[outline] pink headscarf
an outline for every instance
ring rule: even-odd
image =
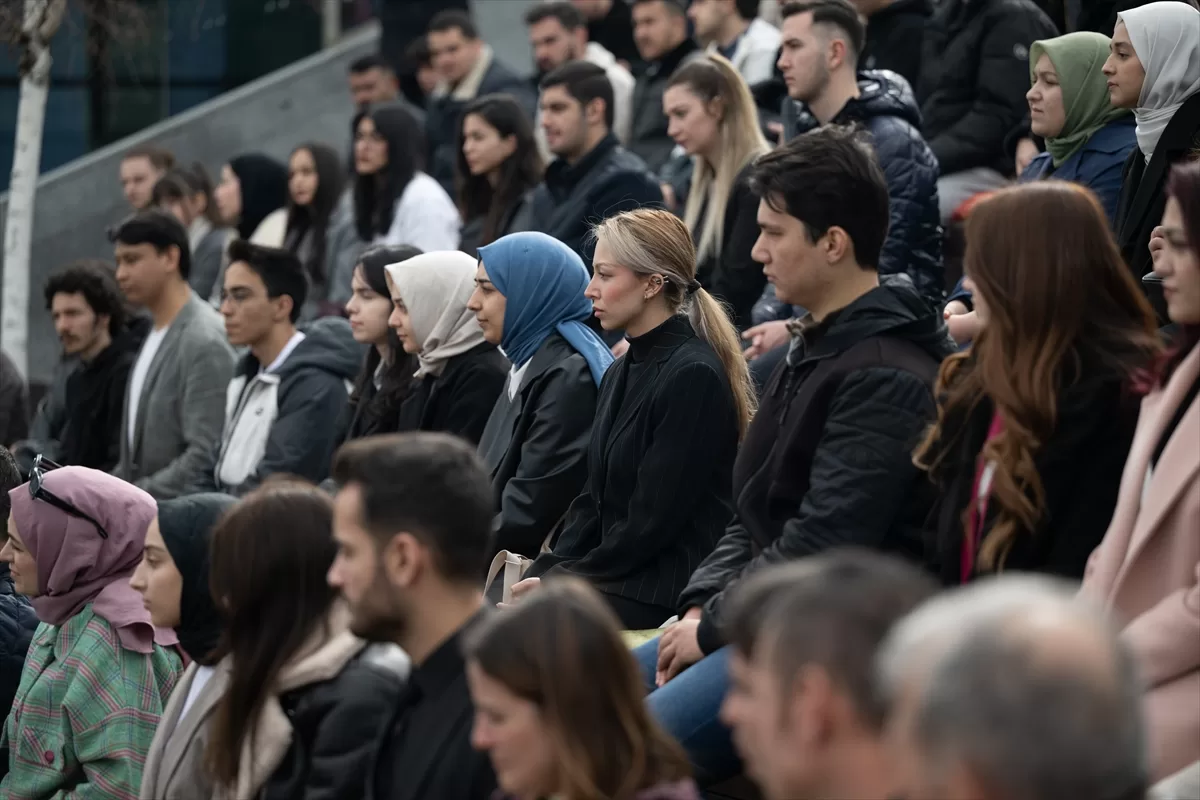
[[[102,538],[93,523],[65,512],[44,501],[34,501],[27,483],[9,491],[16,531],[36,563],[39,595],[31,600],[39,620],[52,625],[61,625],[92,602],[94,613],[114,625],[124,648],[150,654],[154,642],[166,646],[178,643],[173,630],[154,628],[140,594],[129,586],[129,579],[142,558],[146,530],[157,514],[157,504],[147,492],[105,473],[82,467],[64,467],[45,474],[43,488],[100,522],[110,537]]]

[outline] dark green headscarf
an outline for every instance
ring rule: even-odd
[[[1076,32],[1052,39],[1033,42],[1029,55],[1031,83],[1036,80],[1036,65],[1042,54],[1046,54],[1054,66],[1061,88],[1066,121],[1059,136],[1046,140],[1046,146],[1056,168],[1081,149],[1098,130],[1129,112],[1112,106],[1105,77],[1102,68],[1109,54],[1111,40],[1102,34],[1089,32]]]

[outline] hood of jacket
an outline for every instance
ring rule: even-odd
[[[858,73],[859,96],[848,101],[831,122],[843,125],[858,123],[868,127],[874,119],[885,117],[899,118],[919,130],[921,126],[921,112],[912,89],[903,77],[889,70],[863,70]],[[783,102],[782,115],[787,140],[820,127],[820,123],[805,103],[788,98]]]
[[[361,365],[365,347],[354,340],[348,321],[339,317],[323,317],[299,328],[305,337],[279,368],[277,373],[282,381],[302,372],[319,370],[331,373],[345,380],[354,380]],[[239,373],[251,377],[257,374],[261,365],[253,355],[248,353],[243,359]]]

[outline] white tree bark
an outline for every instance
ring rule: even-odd
[[[2,302],[0,306],[0,344],[24,376],[28,374],[27,353],[31,252],[36,186],[38,179],[45,113],[50,77],[50,41],[63,19],[67,0],[25,0],[21,65],[22,78],[19,101],[11,178],[5,224],[5,240]]]

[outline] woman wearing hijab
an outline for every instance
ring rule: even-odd
[[[1170,166],[1200,153],[1200,10],[1180,2],[1156,2],[1119,13],[1110,53],[1104,68],[1113,105],[1135,111],[1137,148],[1129,157],[1117,212],[1115,228],[1125,261],[1139,280],[1153,269],[1152,251],[1161,249],[1166,243],[1156,228],[1162,219],[1166,201],[1164,189]]]
[[[213,791],[201,764],[203,747],[191,745],[198,740],[199,720],[188,714],[214,674],[216,661],[211,658],[221,634],[221,619],[209,589],[209,548],[212,532],[223,514],[236,502],[234,498],[220,494],[199,494],[158,503],[158,514],[147,530],[143,558],[129,583],[141,596],[155,626],[175,629],[182,650],[191,661],[166,706],[146,759],[140,797],[146,800],[179,800],[192,797],[207,800]]]
[[[477,445],[505,382],[510,363],[486,337],[467,304],[475,288],[476,260],[458,250],[427,253],[385,267],[393,308],[389,321],[406,352],[416,356],[418,364],[413,383],[399,409],[397,431],[440,431],[456,434]]]
[[[286,167],[274,159],[259,153],[250,153],[236,157],[222,167],[221,180],[214,193],[220,215],[226,223],[235,227],[240,238],[248,239],[251,243],[278,248],[283,246],[287,226],[288,172]],[[223,282],[219,278],[216,284],[218,293]]]
[[[491,471],[499,511],[495,549],[535,556],[587,479],[586,458],[600,381],[613,359],[608,346],[584,323],[591,315],[591,303],[584,295],[590,276],[580,257],[566,245],[542,232],[514,233],[480,248],[475,291],[468,303],[488,342],[499,345],[512,364],[505,388],[490,414],[479,451]]]
[[[134,797],[140,788],[144,762],[162,711],[182,669],[173,631],[154,627],[140,596],[128,583],[141,558],[147,529],[156,514],[155,502],[146,492],[105,473],[82,467],[66,467],[47,472],[41,459],[35,461],[30,482],[10,491],[9,539],[0,552],[0,559],[9,563],[16,590],[30,598],[40,623],[27,655],[25,670],[4,731],[9,770],[0,787],[0,797],[40,800],[63,797]]]

